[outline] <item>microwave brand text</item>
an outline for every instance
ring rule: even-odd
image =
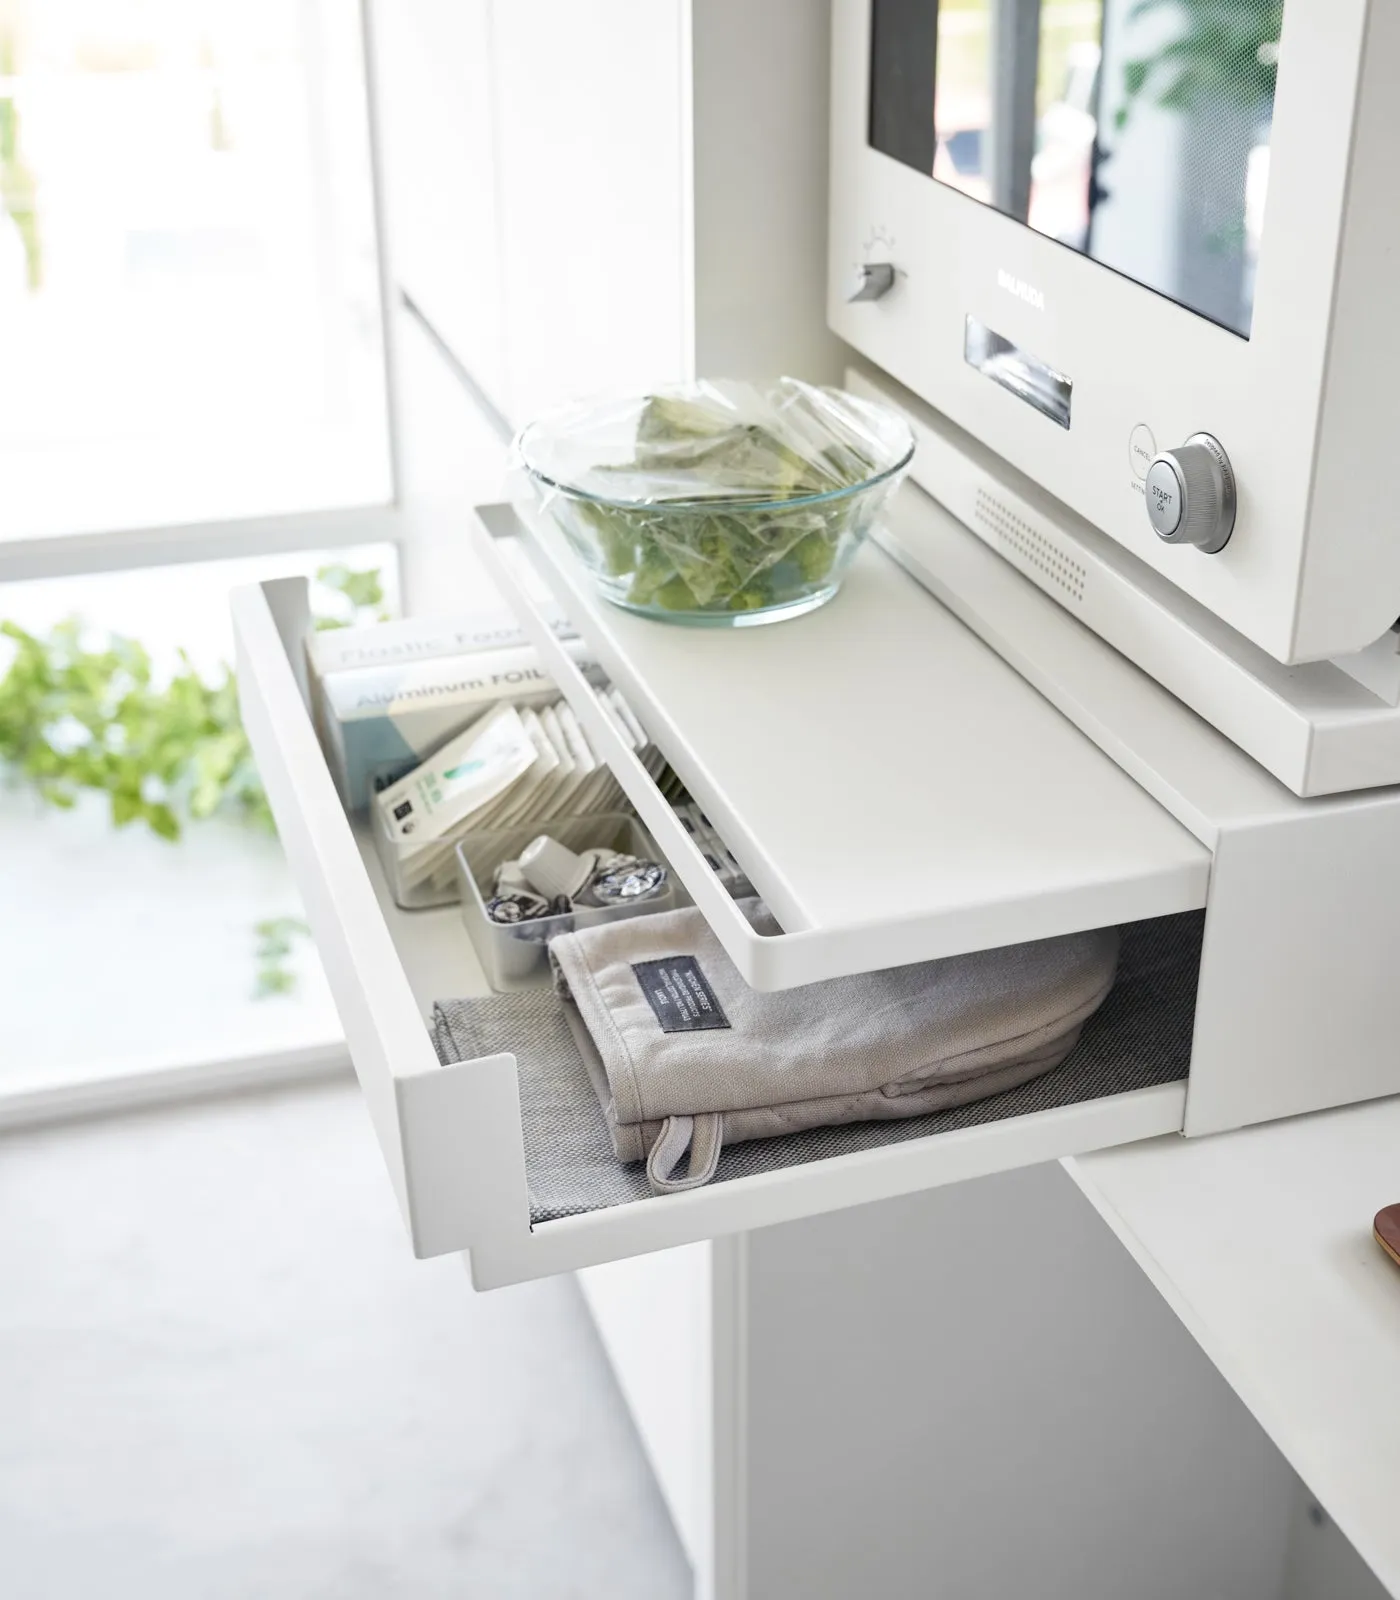
[[[997,269],[997,284],[1000,289],[1012,295],[1037,310],[1044,310],[1045,304],[1043,292],[1033,285],[1003,269]]]

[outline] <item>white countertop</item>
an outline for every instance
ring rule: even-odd
[[[1400,1594],[1400,1271],[1371,1237],[1375,1212],[1400,1200],[1400,1097],[1196,1140],[1170,1136],[1066,1161],[1065,1166],[1271,1437],[1391,1593]]]

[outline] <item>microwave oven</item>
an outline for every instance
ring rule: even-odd
[[[1392,510],[1400,360],[1400,217],[1393,160],[1400,145],[1400,4],[1381,0],[834,0],[829,319],[834,332],[1108,540],[1238,637],[1285,666],[1352,657],[1386,638],[1400,614],[1400,524]]]

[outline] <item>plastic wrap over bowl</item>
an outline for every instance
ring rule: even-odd
[[[653,617],[690,624],[735,626],[775,620],[815,608],[833,595],[867,531],[908,467],[914,448],[910,427],[896,411],[853,395],[784,378],[770,387],[715,380],[665,389],[639,399],[574,405],[528,424],[514,443],[519,482],[558,523],[605,597],[621,607]]]

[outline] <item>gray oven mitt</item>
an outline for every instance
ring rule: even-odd
[[[698,910],[686,909],[597,925],[555,938],[549,947],[556,981],[622,1162],[645,1161],[652,1190],[661,1193],[698,1186],[713,1176],[723,1143],[764,1138],[837,1123],[918,1116],[1000,1093],[1058,1065],[1075,1045],[1082,1025],[1107,997],[1115,978],[1117,930],[1092,931],[832,980],[768,995],[748,988]],[[676,1171],[688,1147],[691,1157],[684,1176]]]

